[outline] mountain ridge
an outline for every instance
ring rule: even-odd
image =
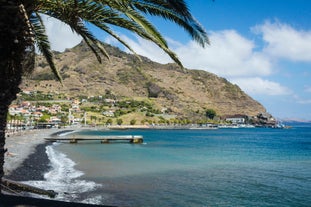
[[[110,60],[103,59],[101,65],[97,60],[95,56],[85,43],[81,42],[80,44],[61,53],[57,52],[54,53],[56,66],[58,68],[63,79],[64,86],[57,82],[50,71],[49,67],[42,56],[38,56],[35,71],[25,79],[21,87],[24,90],[36,90],[48,93],[54,93],[65,94],[70,97],[85,96],[99,96],[107,94],[111,94],[117,98],[148,99],[152,100],[159,109],[167,109],[168,113],[174,114],[181,117],[196,118],[202,117],[206,109],[212,109],[216,111],[218,116],[224,116],[240,114],[250,116],[255,116],[260,113],[265,113],[266,109],[261,104],[250,97],[237,86],[231,83],[224,78],[219,77],[214,74],[201,70],[191,69],[183,69],[172,63],[166,64],[162,64],[152,61],[145,57],[140,56],[141,61],[134,55],[126,53],[115,47],[108,45],[104,46],[110,56]]]

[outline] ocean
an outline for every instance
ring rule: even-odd
[[[66,136],[75,136],[128,135],[141,135],[145,138],[143,144],[116,143],[106,144],[101,144],[97,141],[82,142],[77,144],[58,143],[46,147],[46,151],[51,163],[51,170],[44,175],[45,181],[28,181],[32,184],[59,192],[58,199],[71,201],[118,206],[124,206],[137,207],[141,206],[152,207],[164,206],[193,207],[222,206],[311,206],[311,126],[296,126],[290,129],[250,128],[206,130],[82,130]]]

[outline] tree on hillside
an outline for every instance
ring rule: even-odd
[[[135,125],[136,124],[136,120],[134,119],[133,118],[130,122],[130,125]]]
[[[112,119],[108,119],[106,122],[106,125],[112,125],[113,121]]]
[[[206,112],[206,117],[210,119],[214,119],[214,118],[216,115],[216,111],[212,109],[207,109]]]
[[[122,119],[117,119],[117,123],[118,125],[122,125],[123,121]]]
[[[56,78],[61,81],[59,73],[53,62],[53,56],[47,36],[45,32],[45,27],[40,15],[43,14],[58,19],[71,27],[72,31],[80,35],[94,53],[100,63],[102,60],[102,56],[109,57],[101,41],[94,36],[86,26],[86,23],[91,24],[104,31],[113,37],[133,52],[129,45],[118,36],[112,29],[113,26],[121,27],[133,32],[143,38],[152,41],[170,56],[177,64],[182,65],[178,58],[168,47],[167,43],[156,28],[146,19],[146,15],[158,16],[174,23],[185,29],[191,36],[196,41],[203,47],[209,42],[205,31],[190,13],[184,0],[72,0],[4,0],[0,0],[0,99],[0,181],[3,176],[4,153],[6,120],[9,106],[12,101],[16,99],[16,94],[20,92],[19,86],[22,80],[24,74],[30,73],[34,70],[35,56],[35,44],[45,58]]]

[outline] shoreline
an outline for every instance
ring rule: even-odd
[[[69,129],[58,129],[52,128],[54,129],[45,129],[26,131],[6,137],[6,142],[5,147],[8,151],[5,155],[4,171],[5,173],[4,177],[11,177],[20,170],[24,168],[31,170],[32,167],[36,170],[39,170],[37,165],[41,166],[41,162],[46,163],[44,159],[48,159],[46,154],[45,149],[50,143],[46,142],[44,138],[53,136],[57,136],[65,132],[76,130],[71,128]],[[28,177],[27,173],[27,169],[23,174],[19,174]]]
[[[44,174],[49,171],[51,167],[50,165],[50,161],[46,153],[46,147],[51,144],[49,143],[43,143],[36,146],[34,152],[27,157],[18,167],[5,176],[5,178],[16,181],[20,181],[39,180],[44,180]]]

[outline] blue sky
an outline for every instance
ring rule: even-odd
[[[263,104],[269,113],[278,118],[285,119],[311,120],[311,1],[307,0],[253,0],[249,1],[241,0],[198,0],[194,1],[186,0],[193,15],[205,28],[209,35],[211,45],[205,48],[201,48],[191,40],[190,36],[173,24],[157,18],[150,18],[167,40],[172,50],[176,52],[186,68],[205,70],[216,74],[227,79],[231,82],[240,86],[240,88],[256,100]],[[52,48],[59,51],[69,48],[80,42],[81,38],[73,34],[66,26],[59,24],[51,18],[46,20],[47,31],[51,38]],[[121,33],[120,29],[120,34],[132,47],[138,53],[160,63],[172,62],[169,57],[154,45],[128,33]],[[104,41],[117,46],[116,41],[95,29],[91,28],[94,33]]]

